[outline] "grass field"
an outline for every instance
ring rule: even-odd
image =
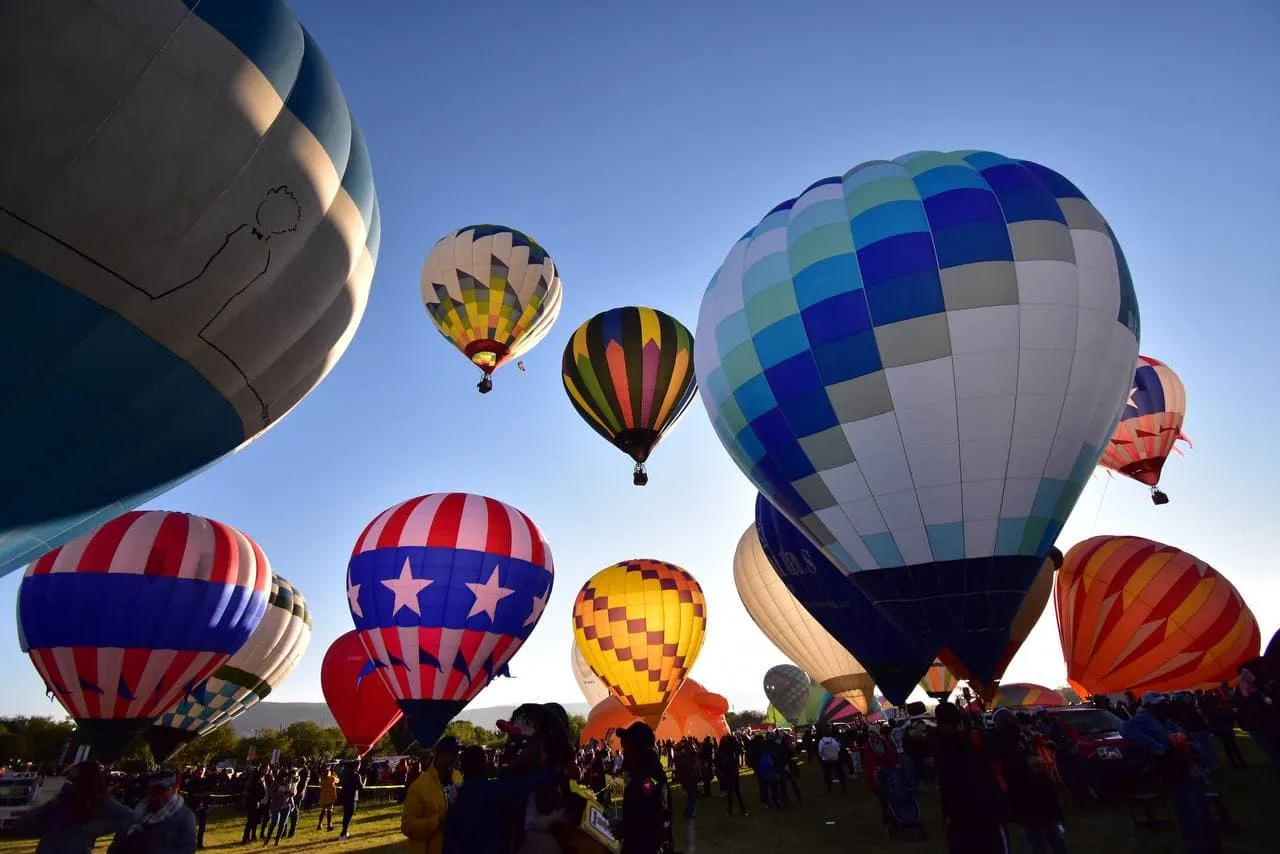
[[[852,782],[848,794],[826,794],[816,768],[811,765],[800,772],[803,803],[781,812],[753,810],[749,816],[727,817],[720,799],[700,799],[695,830],[696,854],[800,852],[804,854],[843,854],[855,850],[863,854],[946,852],[935,791],[927,784],[919,796],[929,835],[922,840],[909,830],[888,841],[880,822],[879,807],[862,780]],[[1242,746],[1252,765],[1243,771],[1221,770],[1215,785],[1238,827],[1235,834],[1224,838],[1224,851],[1239,854],[1270,854],[1280,849],[1280,781],[1262,762],[1260,753],[1245,739]],[[1133,827],[1124,804],[1083,812],[1067,807],[1067,843],[1072,852],[1175,854],[1181,850],[1176,828],[1154,833]],[[282,841],[280,850],[318,854],[322,852],[399,852],[405,850],[399,830],[399,806],[392,804],[362,805],[353,824],[350,839],[338,842],[336,832],[315,832],[316,811],[304,811],[296,838]],[[261,843],[240,846],[243,817],[225,812],[212,815],[206,836],[206,851],[255,851]],[[33,841],[0,841],[0,854],[34,851]],[[758,802],[753,778],[745,777],[743,786],[749,809]],[[683,819],[677,818],[677,846],[689,853]],[[1015,852],[1027,851],[1015,827],[1011,833]],[[684,807],[684,793],[675,792],[677,812]],[[96,849],[106,850],[105,840]]]

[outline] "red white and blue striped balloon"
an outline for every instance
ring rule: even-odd
[[[195,515],[161,511],[132,511],[60,547],[29,565],[18,593],[19,640],[52,693],[78,723],[81,740],[92,745],[94,758],[109,761],[159,716],[174,708],[188,691],[205,680],[245,643],[264,615],[272,572],[264,553],[247,535],[227,525]]]
[[[494,499],[466,493],[436,493],[414,498],[387,509],[370,523],[356,542],[348,568],[347,594],[355,626],[375,668],[395,696],[421,745],[432,745],[447,725],[505,666],[536,626],[551,593],[554,572],[551,552],[536,525],[520,511]]]

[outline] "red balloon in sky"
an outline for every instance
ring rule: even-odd
[[[360,755],[367,753],[403,715],[395,699],[377,672],[355,630],[338,637],[326,652],[321,668],[321,683],[326,702],[344,736]]]

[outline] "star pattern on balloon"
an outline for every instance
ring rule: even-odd
[[[543,594],[533,597],[531,610],[529,614],[522,623],[522,628],[536,624],[545,608],[550,595],[550,587]]]
[[[356,617],[363,618],[364,614],[361,606],[359,602],[359,594],[362,584],[352,584],[349,580],[346,594],[352,614]]]
[[[432,580],[413,578],[410,561],[406,558],[398,578],[384,580],[379,583],[394,593],[394,600],[392,612],[393,616],[399,612],[401,608],[408,608],[416,614],[421,615],[420,605],[417,597],[421,591],[432,584]]]
[[[1137,386],[1132,386],[1126,402],[1126,408],[1137,408],[1137,404],[1134,400],[1138,390]]]
[[[497,607],[500,601],[516,592],[514,589],[502,587],[500,583],[500,571],[496,564],[488,579],[485,583],[469,582],[464,583],[476,598],[467,616],[468,619],[481,613],[485,613],[491,621],[495,620]]]

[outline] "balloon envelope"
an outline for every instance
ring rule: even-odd
[[[563,289],[554,262],[542,247],[525,233],[504,226],[485,224],[464,227],[438,240],[424,262],[421,278],[422,297],[428,313],[439,332],[488,376],[503,364],[526,353],[546,335],[560,312]]]
[[[722,712],[716,713],[716,709],[727,704],[723,697],[707,690],[695,680],[687,679],[676,692],[655,728],[656,739],[677,741],[687,737],[699,740],[709,737],[717,740],[730,732]],[[638,720],[617,698],[611,696],[591,709],[588,720],[579,737],[580,743],[585,745],[594,739],[618,747],[617,732]]]
[[[1042,563],[1041,568],[1025,596],[1011,624],[1009,641],[993,672],[991,680],[985,683],[975,678],[965,665],[947,650],[940,651],[939,658],[946,668],[958,678],[967,680],[983,699],[989,699],[995,684],[1004,674],[1016,654],[1044,613],[1053,589],[1055,573],[1062,565],[1064,555],[1054,546]]]
[[[572,645],[571,658],[571,663],[576,681],[589,707],[593,708],[605,699],[610,696],[610,692],[598,675],[594,673],[586,661],[575,639]]]
[[[956,676],[940,661],[935,661],[930,667],[925,676],[919,683],[920,687],[930,696],[936,699],[945,699],[953,693],[957,685]]]
[[[308,647],[312,630],[311,614],[305,598],[291,583],[273,573],[267,607],[259,624],[242,647],[207,679],[181,700],[173,710],[161,716],[144,736],[157,762],[163,763],[186,743],[229,722],[264,699],[290,675]]]
[[[602,312],[582,324],[572,335],[562,355],[562,382],[575,410],[596,432],[638,463],[643,465],[663,435],[681,417],[694,396],[696,387],[692,363],[693,339],[689,330],[673,317],[653,309],[641,307],[621,307]]]
[[[264,617],[271,571],[266,556],[249,537],[227,525],[198,516],[160,511],[131,511],[41,557],[27,569],[18,593],[19,641],[49,689],[77,723],[77,739],[91,746],[95,760],[112,762],[159,717],[195,689],[243,646]]]
[[[433,745],[448,724],[507,664],[536,626],[552,590],[554,572],[551,552],[536,525],[520,511],[492,498],[463,493],[434,493],[411,499],[387,509],[368,525],[356,543],[349,563],[347,593],[352,617],[370,659],[405,714],[420,744]]]
[[[1181,436],[1186,410],[1186,392],[1183,383],[1167,365],[1153,358],[1139,355],[1130,393],[1120,420],[1100,461],[1101,465],[1132,478],[1154,488],[1159,482],[1163,465]]]
[[[752,619],[769,640],[786,656],[801,666],[806,673],[834,694],[861,698],[865,702],[873,688],[873,683],[864,666],[821,625],[789,590],[762,546],[756,527],[751,525],[739,540],[734,559],[734,580],[739,596]],[[785,714],[789,709],[774,701]]]
[[[793,724],[798,724],[809,698],[811,682],[808,675],[797,666],[789,664],[781,664],[770,668],[765,674],[763,684],[765,695],[773,706],[779,709],[785,718]]]
[[[824,628],[844,650],[851,652],[881,690],[898,702],[903,702],[929,667],[933,657],[914,635],[897,630],[867,598],[805,535],[762,496],[757,496],[755,528],[762,551],[778,578],[804,610]],[[774,599],[782,602],[781,594],[775,594]]]
[[[993,697],[990,707],[1029,707],[1042,706],[1051,707],[1068,705],[1062,695],[1052,689],[1032,683],[1011,683],[1000,685]]]
[[[373,748],[400,719],[403,715],[386,682],[375,673],[375,667],[365,649],[357,631],[350,631],[336,639],[326,652],[321,669],[321,685],[326,703],[348,743],[362,756]]]
[[[706,602],[700,585],[687,571],[673,564],[641,557],[610,566],[596,573],[581,589],[572,608],[576,641],[591,669],[600,676],[614,697],[618,698],[629,713],[655,727],[671,699],[690,671],[702,646],[706,624]]]
[[[165,491],[247,443],[279,420],[320,382],[346,349],[364,312],[379,246],[380,218],[367,146],[325,58],[282,0],[253,3],[194,3],[171,0],[105,7],[89,0],[11,5],[0,28],[0,50],[11,70],[0,120],[0,209],[6,212],[0,263],[0,314],[5,323],[0,373],[5,379],[4,451],[0,455],[0,573],[5,573]]]
[[[989,679],[1004,649],[1011,621],[1114,429],[1125,398],[1138,348],[1138,308],[1124,258],[1105,220],[1072,183],[1043,166],[986,152],[922,152],[857,166],[842,177],[824,178],[772,210],[732,248],[703,297],[695,342],[695,367],[703,400],[717,434],[735,462],[764,495],[831,557],[900,629],[922,635],[930,654],[947,647],[980,678]]]
[[[1134,536],[1099,536],[1082,541],[1067,552],[1054,589],[1059,633],[1070,683],[1082,695],[1209,688],[1236,678],[1238,665],[1258,655],[1261,637],[1256,620],[1238,592],[1224,576],[1193,555],[1162,543]]]

